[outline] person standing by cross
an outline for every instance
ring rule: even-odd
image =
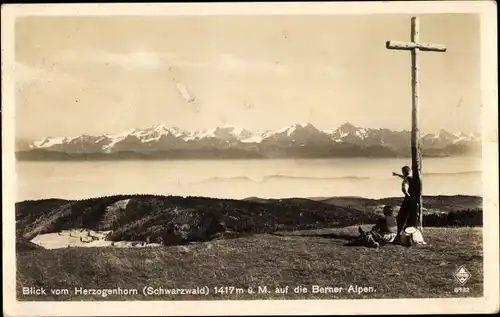
[[[411,194],[417,203],[411,212],[415,213],[418,220],[418,227],[422,232],[423,220],[423,216],[422,212],[423,208],[422,189],[421,166],[420,136],[419,123],[419,116],[420,112],[419,105],[419,51],[446,52],[447,48],[443,45],[437,44],[420,43],[419,38],[419,21],[418,17],[411,17],[411,42],[386,41],[386,48],[393,50],[409,50],[411,53],[411,75],[412,97],[412,118],[411,141],[412,171],[412,177],[414,189]]]
[[[403,230],[407,227],[413,227],[417,225],[417,215],[415,211],[418,206],[418,194],[415,190],[414,182],[412,176],[410,175],[411,169],[407,166],[402,166],[402,174],[394,173],[392,174],[402,179],[401,188],[404,195],[404,199],[397,216],[397,231],[398,235],[401,235]]]

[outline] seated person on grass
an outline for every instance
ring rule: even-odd
[[[397,221],[394,215],[394,211],[392,206],[385,206],[383,210],[384,216],[385,217],[379,218],[375,226],[368,232],[363,231],[361,227],[357,228],[360,234],[360,239],[362,239],[365,245],[376,247],[380,245],[384,245],[388,243],[392,243],[395,239],[397,235]]]

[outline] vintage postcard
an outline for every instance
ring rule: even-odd
[[[238,315],[446,313],[494,312],[499,310],[497,45],[496,10],[494,1],[426,2],[380,2],[129,4],[45,4],[7,5],[2,7],[2,129],[4,314],[8,316]]]

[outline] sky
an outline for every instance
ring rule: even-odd
[[[410,52],[387,50],[384,45],[387,40],[410,41],[410,15],[331,15],[249,16],[223,15],[217,16],[132,16],[97,17],[87,16],[37,16],[17,18],[15,31],[16,137],[29,139],[86,134],[116,133],[133,128],[143,128],[160,123],[188,130],[204,129],[224,125],[233,125],[256,131],[281,128],[294,123],[311,123],[320,129],[331,130],[346,122],[368,128],[411,129]],[[421,132],[434,132],[442,129],[467,132],[479,131],[481,122],[480,57],[480,32],[479,17],[471,14],[435,14],[420,16],[420,42],[443,44],[449,49],[445,53],[422,52],[420,62],[420,82]],[[177,82],[186,88],[195,101],[189,103],[177,87]]]

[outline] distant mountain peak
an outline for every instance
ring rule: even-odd
[[[310,123],[296,123],[292,124],[292,127],[297,128],[302,128],[311,127],[315,127]]]
[[[321,153],[334,153],[337,145],[346,144],[363,148],[372,146],[404,151],[410,146],[410,131],[393,131],[389,129],[376,129],[357,127],[349,121],[332,130],[320,130],[310,123],[294,123],[280,129],[261,132],[253,132],[238,126],[228,124],[208,129],[193,131],[189,131],[159,123],[143,129],[133,129],[116,134],[102,134],[94,136],[83,134],[76,137],[48,137],[23,147],[31,150],[38,149],[67,153],[111,153],[128,152],[147,153],[176,150],[188,151],[208,151],[226,149],[255,152],[259,155],[269,150],[276,151],[285,151],[299,146],[305,149],[318,148]],[[467,146],[479,143],[480,137],[474,133],[465,134],[461,132],[453,133],[443,130],[434,133],[422,135],[422,144],[423,148],[442,149],[450,145],[462,145]]]
[[[358,127],[353,124],[349,122],[347,122],[338,127],[341,129],[357,129]]]

